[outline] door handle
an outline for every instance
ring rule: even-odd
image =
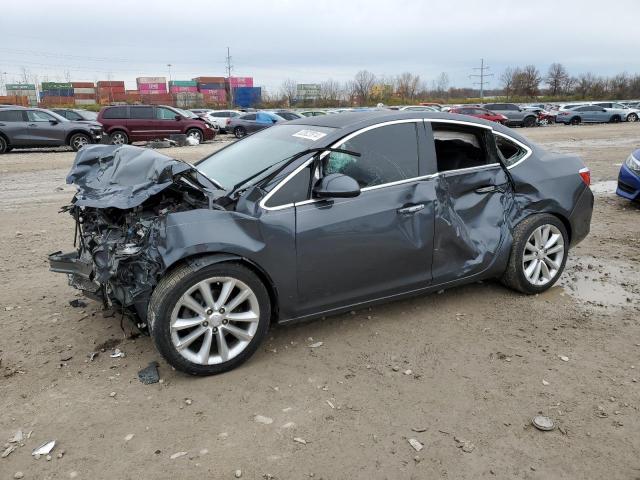
[[[30,123],[30,124],[27,125],[29,126],[31,126],[34,127],[38,125],[34,123]]]
[[[416,204],[410,206],[404,207],[397,210],[398,213],[404,215],[410,215],[415,213],[425,208],[425,204]]]
[[[501,192],[502,190],[499,186],[495,185],[488,185],[486,186],[480,187],[476,189],[475,188],[475,192],[480,194],[487,193]]]

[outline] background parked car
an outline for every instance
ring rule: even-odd
[[[271,112],[261,112],[252,112],[236,117],[228,119],[226,129],[232,132],[237,138],[241,138],[247,135],[271,126],[276,123],[288,121],[278,114]]]
[[[98,123],[92,123],[71,121],[51,111],[35,108],[14,107],[0,109],[0,153],[4,153],[16,148],[71,146],[75,152],[87,144],[100,142],[103,134],[102,126]]]
[[[215,131],[211,125],[202,118],[186,118],[184,112],[168,106],[132,105],[130,106],[111,106],[102,108],[98,116],[98,120],[104,127],[105,132],[109,134],[113,144],[127,144],[134,141],[145,141],[164,138],[172,134],[185,134],[194,138],[201,142],[207,140],[212,140],[215,136]]]
[[[621,121],[619,114],[612,113],[602,107],[595,105],[582,105],[575,108],[560,110],[556,118],[556,123],[562,123],[566,125],[577,125],[581,123],[604,123],[617,121]]]
[[[502,114],[507,117],[506,125],[513,126],[534,127],[537,122],[537,115],[533,112],[528,111],[515,104],[509,103],[493,103],[491,104],[485,104],[483,107],[496,113]]]
[[[304,116],[298,113],[292,111],[286,110],[276,110],[272,112],[288,121],[293,120],[304,118]]]
[[[636,122],[639,118],[640,110],[634,109],[626,106],[620,103],[612,102],[593,102],[592,104],[606,109],[608,112],[613,113],[611,122],[622,121],[627,121]]]
[[[72,121],[87,122],[96,123],[98,114],[95,112],[90,111],[81,109],[66,109],[54,108],[50,110],[65,118]]]
[[[481,118],[489,121],[493,121],[498,123],[505,124],[507,121],[507,117],[499,113],[493,112],[487,109],[479,107],[458,107],[449,109],[449,113],[454,113],[472,116],[477,118]]]
[[[537,121],[538,125],[549,125],[555,123],[557,114],[546,110],[538,106],[525,106],[521,108],[533,112],[537,115]]]
[[[192,112],[196,113],[218,127],[221,132],[226,133],[227,121],[229,118],[233,118],[242,115],[242,112],[235,110],[213,110],[193,109]]]
[[[620,168],[616,193],[622,197],[634,201],[640,201],[640,149],[633,151]]]
[[[441,110],[433,106],[421,105],[413,105],[411,106],[404,106],[399,108],[398,110],[403,111],[439,111]]]
[[[310,110],[306,111],[302,111],[298,113],[305,117],[327,115],[327,112],[319,110]]]

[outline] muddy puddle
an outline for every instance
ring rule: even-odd
[[[571,258],[567,263],[566,269],[559,282],[565,293],[577,300],[598,307],[620,308],[639,304],[640,284],[638,280],[638,276],[628,265],[621,262],[602,261],[592,257]]]

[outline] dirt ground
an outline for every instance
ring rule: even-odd
[[[573,127],[553,126],[518,131],[549,148],[581,154],[592,171],[596,201],[591,235],[572,252],[561,284],[536,297],[522,296],[490,281],[314,322],[274,328],[255,356],[237,370],[216,377],[194,378],[177,373],[162,360],[147,337],[130,338],[131,326],[121,330],[119,316],[105,318],[97,303],[73,309],[68,302],[78,297],[62,275],[48,272],[47,253],[72,247],[73,222],[57,210],[69,201],[74,189],[63,182],[74,156],[72,152],[16,152],[0,156],[0,320],[3,330],[0,340],[0,452],[15,445],[16,450],[0,460],[0,479],[11,479],[20,470],[26,479],[235,479],[237,469],[247,479],[598,479],[640,479],[640,208],[613,195],[619,165],[640,142],[640,123]],[[218,141],[204,145],[162,151],[191,162],[224,144]],[[155,359],[160,363],[161,384],[142,385],[136,373]],[[551,417],[559,428],[543,433],[529,424],[538,412]],[[31,457],[32,449],[53,438],[57,441],[51,460]],[[416,439],[425,446],[417,453],[407,439]],[[115,347],[127,353],[125,358],[109,357]],[[21,429],[23,442],[6,443]],[[323,346],[311,349],[308,345],[321,341]],[[91,362],[89,352],[100,352]]]

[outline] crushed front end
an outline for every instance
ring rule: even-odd
[[[137,313],[139,327],[145,327],[148,303],[151,293],[166,268],[158,249],[161,244],[167,215],[187,210],[213,208],[214,185],[207,185],[207,181],[191,166],[149,150],[136,147],[93,146],[82,148],[66,181],[79,187],[71,205],[64,208],[75,220],[75,251],[67,253],[56,252],[49,255],[50,271],[68,274],[69,283],[89,297],[103,302],[105,306],[114,306]]]

